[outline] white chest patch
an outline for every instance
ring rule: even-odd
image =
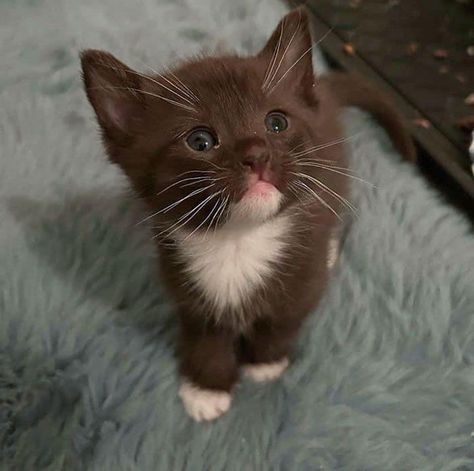
[[[181,253],[187,265],[187,270],[193,281],[203,292],[208,301],[218,310],[223,310],[227,308],[238,308],[258,288],[262,286],[266,278],[271,273],[273,263],[279,260],[286,244],[286,237],[291,225],[289,216],[281,216],[264,223],[249,227],[224,227],[213,233],[203,234],[194,234],[189,237],[184,233],[179,236],[179,245]]]

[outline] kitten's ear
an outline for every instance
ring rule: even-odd
[[[111,139],[122,139],[133,134],[134,128],[138,125],[145,106],[144,95],[140,93],[141,87],[140,77],[137,73],[108,53],[100,50],[85,50],[80,54],[84,85],[89,101],[94,109],[105,136]]]
[[[311,49],[312,51],[312,43],[309,24],[308,13],[304,7],[299,7],[288,14],[282,19],[265,46],[258,56],[266,61],[267,65],[263,86],[268,93],[284,83],[286,87],[290,83],[294,84],[302,80],[306,86],[312,86],[314,79]]]

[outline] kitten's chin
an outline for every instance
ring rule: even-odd
[[[277,214],[281,207],[283,196],[281,192],[274,186],[270,183],[260,181],[252,186],[233,207],[231,213],[231,220],[238,222],[246,222],[259,223],[264,222]]]

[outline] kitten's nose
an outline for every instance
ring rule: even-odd
[[[252,145],[246,149],[242,162],[244,166],[248,167],[251,171],[261,175],[263,174],[265,169],[267,169],[269,160],[269,155],[267,150],[264,146],[260,145]]]

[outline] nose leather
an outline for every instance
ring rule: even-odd
[[[268,165],[270,159],[268,151],[265,145],[260,142],[253,142],[248,145],[243,149],[242,158],[242,164],[250,168],[250,170],[260,175],[264,172]]]

